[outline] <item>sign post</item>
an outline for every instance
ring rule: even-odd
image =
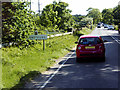
[[[43,50],[45,50],[45,40],[43,38]]]
[[[47,35],[30,35],[29,38],[31,40],[43,40],[43,50],[45,50],[45,40],[47,40]]]

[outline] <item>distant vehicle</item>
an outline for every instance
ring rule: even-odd
[[[104,26],[104,23],[102,23],[102,26]]]
[[[114,27],[111,25],[109,25],[108,28],[108,30],[114,30]]]
[[[104,23],[104,28],[108,28],[109,25],[105,24]]]
[[[101,37],[99,36],[94,36],[84,35],[80,37],[78,42],[74,42],[78,44],[76,50],[76,60],[77,62],[81,60],[79,59],[86,58],[94,58],[92,57],[102,58],[100,59],[105,61],[105,50],[104,43]]]
[[[99,23],[98,22],[97,28],[101,28],[101,24]]]

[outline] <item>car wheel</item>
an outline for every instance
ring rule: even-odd
[[[79,62],[80,60],[80,59],[76,57],[76,62]]]
[[[102,61],[105,62],[105,57],[106,56],[102,57]]]

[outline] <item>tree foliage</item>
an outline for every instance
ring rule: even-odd
[[[93,24],[93,18],[84,16],[85,15],[73,15],[73,18],[75,22],[74,27],[75,29],[76,27],[78,31],[80,29],[78,28],[82,29],[82,27],[88,27],[88,26]]]
[[[71,10],[67,9],[68,5],[68,3],[62,2],[61,1],[57,3],[55,0],[53,3],[46,6],[45,7],[43,10],[40,19],[41,17],[41,25],[42,25],[47,28],[58,29],[64,29],[64,30],[71,26],[73,22],[72,21],[72,15],[70,14]]]
[[[79,15],[75,14],[77,15],[73,15],[73,20],[74,18],[75,22],[79,22],[84,18],[86,17],[83,15]]]
[[[2,21],[3,25],[2,30],[2,35],[3,35],[2,37],[3,43],[9,43],[11,42],[15,44],[16,42],[18,45],[22,45],[25,46],[30,44],[31,42],[32,41],[28,40],[29,35],[33,33],[35,27],[35,23],[33,15],[32,15],[30,10],[29,10],[24,7],[26,7],[30,4],[23,2],[4,2],[2,6]]]
[[[88,12],[87,16],[93,18],[93,23],[95,24],[101,21],[102,17],[102,15],[99,9],[93,8],[88,8],[87,12],[88,10]]]
[[[82,15],[76,15],[78,14],[74,15],[73,14],[74,26],[73,27],[77,29],[77,30],[82,29],[82,25],[81,20],[86,17]]]
[[[113,15],[115,24],[119,25],[117,24],[120,23],[120,5],[119,5],[114,8],[113,9]]]
[[[108,24],[113,24],[113,9],[111,8],[109,9],[103,9],[102,14],[103,19],[102,22]]]
[[[81,21],[84,27],[85,26],[92,25],[93,23],[93,18],[87,17],[86,17],[81,20]]]

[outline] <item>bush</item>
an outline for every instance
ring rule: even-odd
[[[3,3],[2,12],[2,17],[3,21],[2,22],[3,24],[2,31],[3,29],[2,34],[3,37],[2,38],[3,43],[9,43],[13,42],[11,43],[19,45],[28,46],[30,44],[31,44],[32,41],[27,39],[30,37],[28,36],[34,33],[34,29],[36,25],[34,19],[34,15],[30,14],[32,13],[32,11],[25,9],[29,4],[28,4],[24,2],[5,2]],[[10,5],[7,4],[9,3]],[[7,17],[6,15],[7,13]]]

